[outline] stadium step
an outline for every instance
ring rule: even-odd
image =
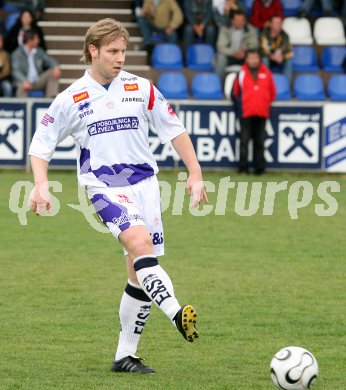
[[[85,36],[83,35],[74,36],[66,35],[45,35],[45,39],[48,50],[55,49],[78,50],[82,53],[84,40]],[[132,50],[140,50],[143,44],[143,39],[140,37],[130,37],[129,45],[127,49],[131,51]]]
[[[64,8],[73,7],[98,8],[110,8],[108,9],[126,8],[130,9],[132,7],[133,1],[129,0],[73,0],[75,1],[67,0],[45,0],[45,7],[66,7]]]
[[[82,77],[86,69],[90,67],[87,66],[82,64],[64,64],[60,65],[62,76],[62,78],[68,78],[76,80],[78,78]],[[132,72],[137,74],[141,73],[142,75],[151,70],[151,67],[147,65],[126,65],[123,69],[131,73],[133,73]]]
[[[125,69],[140,76],[152,79],[157,75],[148,64],[148,55],[146,51],[142,50],[143,46],[143,40],[140,34],[138,24],[133,21],[133,0],[61,0],[46,0],[46,4],[44,20],[39,22],[40,27],[43,29],[48,53],[57,59],[60,65],[62,72],[62,77],[59,83],[59,90],[61,91],[78,78],[84,74],[86,67],[80,60],[82,55],[85,33],[92,23],[104,18],[110,17],[122,22],[129,32],[130,39],[126,55],[126,64]]]
[[[78,22],[82,21],[95,22],[101,19],[110,17],[118,20],[122,22],[132,22],[133,18],[132,9],[119,9],[97,8],[72,8],[46,7],[44,17],[45,21],[63,21]]]
[[[72,64],[76,65],[76,64],[80,63],[80,59],[82,55],[82,50],[77,50],[55,49],[49,49],[48,54],[52,56],[61,64]],[[131,65],[147,65],[147,53],[144,51],[138,51],[128,50],[126,53],[126,64]]]
[[[69,35],[73,36],[80,35],[84,35],[89,27],[92,25],[92,22],[56,21],[40,21],[38,25],[42,28],[45,35],[55,35],[59,36],[64,35]],[[140,36],[139,28],[137,23],[129,22],[124,22],[123,25],[128,31],[131,36]]]

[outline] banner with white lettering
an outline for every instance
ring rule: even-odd
[[[323,165],[325,170],[332,172],[346,172],[346,103],[327,103],[324,107],[324,116],[325,136],[323,152]]]
[[[25,166],[27,158],[26,144],[27,118],[27,105],[24,103],[9,103],[1,102],[0,115],[0,165],[7,166]]]
[[[321,169],[321,163],[322,108],[317,106],[272,106],[271,116],[266,125],[265,156],[268,168],[301,169]],[[203,167],[224,168],[237,168],[239,157],[239,124],[232,106],[226,102],[212,104],[188,104],[176,105],[176,112],[190,135],[199,161]],[[170,144],[161,145],[155,133],[151,132],[150,143],[151,148],[160,166],[168,167],[181,163]],[[249,159],[252,160],[252,146],[250,142],[249,149]]]
[[[311,170],[324,168],[331,171],[345,171],[346,151],[346,116],[342,113],[346,112],[346,103],[327,103],[323,106],[312,103],[274,103],[271,112],[271,116],[266,125],[265,155],[268,169],[307,169]],[[239,160],[239,124],[232,105],[226,101],[198,101],[185,102],[173,101],[172,107],[175,111],[190,135],[201,165],[206,168],[236,168]],[[32,137],[39,123],[47,124],[55,119],[46,114],[51,102],[33,101],[28,102],[2,102],[0,110],[0,165],[5,166],[25,166],[27,159],[26,154],[29,146],[26,142],[27,130]],[[161,144],[154,128],[149,130],[149,147],[161,167],[175,167],[183,165],[170,143]],[[76,153],[73,138],[69,137],[58,145],[50,165],[58,167],[76,167]],[[322,139],[322,123],[326,128],[326,137]],[[250,141],[248,158],[252,159],[252,146]],[[26,114],[31,106],[31,116]],[[325,143],[322,157],[322,147]]]

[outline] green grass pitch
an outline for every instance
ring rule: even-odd
[[[126,282],[126,275],[121,248],[112,235],[94,232],[81,213],[67,205],[78,203],[75,172],[50,172],[50,180],[60,180],[63,191],[55,194],[61,204],[60,212],[54,217],[40,218],[31,213],[27,213],[27,225],[20,225],[17,215],[9,211],[9,194],[14,183],[20,180],[32,180],[31,175],[20,171],[0,171],[0,389],[60,390],[95,389],[216,389],[249,390],[274,389],[269,376],[269,364],[272,357],[282,346],[297,345],[309,349],[317,358],[320,368],[316,389],[327,390],[346,390],[346,250],[345,237],[346,215],[346,182],[342,175],[276,174],[272,173],[260,178],[253,176],[238,176],[230,172],[206,172],[205,179],[217,185],[221,178],[229,175],[236,183],[236,189],[230,189],[225,215],[191,216],[186,198],[183,215],[172,215],[172,206],[164,214],[166,254],[160,261],[172,278],[180,303],[192,303],[198,311],[200,338],[195,344],[187,343],[159,310],[154,306],[140,343],[138,354],[157,370],[156,375],[147,376],[110,373],[110,369],[119,331],[118,304]],[[275,181],[287,181],[291,184],[297,181],[310,181],[314,191],[311,203],[297,212],[299,219],[291,219],[288,210],[288,190],[277,195],[272,216],[262,215],[264,192],[261,196],[259,211],[249,218],[235,213],[235,197],[238,181]],[[316,216],[315,205],[323,203],[317,192],[318,185],[325,180],[340,183],[340,192],[332,194],[339,207],[334,216],[326,217]],[[178,171],[159,173],[159,179],[175,184]],[[210,204],[216,205],[216,193],[209,192]]]

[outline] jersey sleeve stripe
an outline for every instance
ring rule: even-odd
[[[150,81],[150,95],[148,105],[148,110],[152,110],[154,106],[155,96],[153,84]]]

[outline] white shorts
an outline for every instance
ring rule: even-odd
[[[161,205],[159,184],[155,174],[133,185],[121,187],[87,187],[87,194],[101,220],[109,229],[114,236],[118,239],[119,234],[130,227],[141,225],[146,226],[151,236],[156,256],[164,255],[164,238],[161,214]],[[125,256],[127,252],[124,247]]]

